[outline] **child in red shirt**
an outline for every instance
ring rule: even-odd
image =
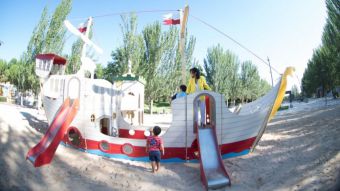
[[[159,170],[161,157],[161,151],[164,156],[164,147],[162,138],[158,136],[161,132],[161,128],[159,126],[155,126],[153,129],[153,136],[149,136],[147,139],[146,146],[146,152],[148,152],[150,161],[151,161],[152,171],[154,173]]]

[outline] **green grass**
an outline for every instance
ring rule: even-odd
[[[166,102],[158,102],[153,104],[153,114],[168,113],[170,113],[171,109],[170,107],[170,103]],[[149,107],[148,105],[144,105],[144,113],[150,114]]]
[[[170,107],[170,103],[168,102],[157,102],[159,103],[155,103],[154,106],[159,107]]]

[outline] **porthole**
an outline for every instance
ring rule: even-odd
[[[75,127],[71,127],[69,130],[67,136],[68,134],[68,141],[73,145],[79,147],[81,142],[81,137],[80,133]]]
[[[99,145],[100,150],[105,151],[103,152],[108,152],[109,151],[109,147],[110,147],[108,142],[104,140],[100,142]]]
[[[127,144],[127,143],[123,145],[122,148],[122,152],[125,154],[129,155],[133,153],[133,146],[131,144]]]

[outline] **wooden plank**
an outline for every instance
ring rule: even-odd
[[[253,116],[254,117],[248,116],[240,116],[232,118],[228,118],[222,119],[223,127],[229,128],[227,126],[234,126],[236,124],[245,124],[252,123],[265,120],[264,119],[265,115],[261,114],[263,115]]]
[[[222,129],[222,133],[223,135],[237,132],[254,131],[258,131],[260,129],[261,125],[261,123],[256,123],[258,124],[250,125],[241,126],[230,128],[224,128]]]
[[[223,141],[222,139],[222,144],[226,144],[240,141],[248,139],[256,136],[257,133],[253,133],[255,134],[248,134],[232,137],[227,137],[229,138],[223,137],[222,136]]]
[[[180,137],[181,136],[173,137],[169,137],[165,135],[163,135],[162,139],[163,137],[164,142],[171,143],[178,143],[184,145],[185,145],[185,138],[184,136]]]
[[[227,133],[223,134],[222,137],[223,140],[235,137],[246,136],[246,137],[249,136],[253,136],[257,135],[258,131],[258,129],[251,129],[247,131],[242,131]]]

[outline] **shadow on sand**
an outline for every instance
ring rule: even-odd
[[[43,133],[47,131],[47,123],[38,119],[27,112],[21,112],[31,127],[20,127],[7,125],[0,115],[0,137],[1,141],[0,148],[1,153],[0,158],[0,190],[58,190],[149,190],[157,187],[172,190],[203,190],[200,180],[199,164],[163,164],[160,172],[155,175],[149,172],[149,163],[144,164],[107,159],[62,146],[61,151],[57,152],[51,164],[35,169],[25,158],[27,151],[40,141]],[[306,114],[288,115],[277,120],[275,125],[269,125],[266,133],[272,135],[279,135],[283,138],[275,139],[266,138],[260,141],[256,151],[247,156],[226,160],[224,162],[231,177],[232,185],[228,190],[274,190],[291,188],[295,190],[309,190],[314,188],[324,190],[335,190],[339,188],[339,182],[323,184],[325,180],[320,179],[300,185],[301,181],[313,176],[333,158],[339,153],[340,143],[338,138],[340,131],[338,127],[340,120],[340,106],[319,110],[311,111]],[[322,130],[327,129],[327,134]],[[288,120],[293,118],[297,120]]]

